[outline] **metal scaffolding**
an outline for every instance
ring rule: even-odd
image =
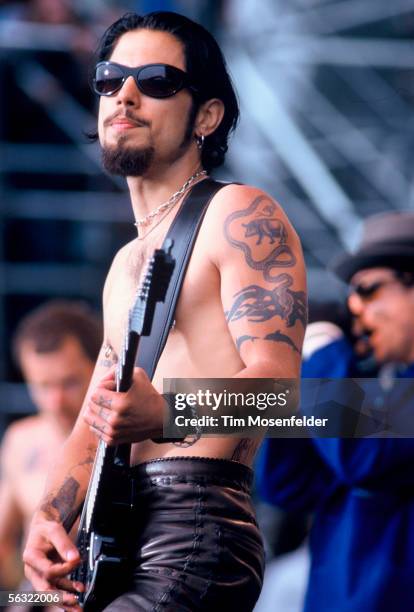
[[[358,237],[362,218],[389,209],[406,209],[412,207],[412,176],[409,154],[414,136],[412,129],[414,81],[414,47],[411,40],[414,27],[414,6],[409,0],[396,0],[391,3],[385,0],[298,0],[287,3],[280,0],[232,0],[228,3],[226,51],[240,97],[242,117],[229,157],[232,174],[266,189],[281,202],[302,238],[309,271],[311,297],[325,300],[341,288],[331,275],[329,284],[323,271],[340,250],[352,248]]]

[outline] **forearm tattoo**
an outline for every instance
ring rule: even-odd
[[[82,466],[88,466],[94,463],[95,458],[96,454],[96,447],[92,445],[88,445],[87,449],[87,454],[85,458],[77,465]]]
[[[103,357],[99,361],[99,365],[103,367],[109,368],[118,363],[118,357],[116,353],[111,344],[107,343],[103,346],[102,352],[103,350]]]
[[[67,530],[69,530],[77,516],[78,512],[78,507],[76,504],[76,497],[80,487],[79,482],[74,478],[70,476],[65,479],[65,480],[62,486],[56,495],[48,499],[41,507],[41,509],[45,514],[48,520],[59,520]]]
[[[229,215],[225,222],[224,231],[227,241],[235,248],[240,249],[244,253],[247,264],[253,269],[263,271],[265,280],[269,282],[278,281],[278,275],[272,274],[273,269],[283,267],[290,267],[296,264],[296,258],[287,242],[287,231],[282,221],[275,216],[278,207],[269,197],[262,195],[257,197],[247,209],[236,211]],[[244,240],[237,239],[243,232]],[[265,250],[268,251],[263,258]],[[255,248],[260,245],[260,249]],[[265,244],[268,248],[264,249]]]

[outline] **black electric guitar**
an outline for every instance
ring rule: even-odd
[[[137,520],[133,521],[132,484],[129,473],[131,444],[111,446],[100,440],[97,450],[88,489],[81,514],[76,543],[81,555],[81,564],[71,573],[70,580],[81,581],[85,586],[85,592],[79,595],[79,604],[88,612],[96,612],[103,609],[127,584],[131,561],[131,547],[133,543]],[[149,263],[145,278],[139,289],[135,303],[129,314],[129,323],[117,369],[117,391],[127,391],[131,385],[140,337],[150,335],[156,303],[164,301],[174,267],[174,261],[171,256],[172,240],[166,250],[160,249],[155,251]]]

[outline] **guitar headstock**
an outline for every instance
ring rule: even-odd
[[[140,336],[146,336],[150,335],[155,309],[157,302],[164,302],[175,264],[175,262],[171,255],[171,250],[173,245],[173,241],[169,240],[164,249],[156,249],[148,262],[146,272],[138,291],[137,297],[134,305],[130,313],[130,331],[134,331]]]

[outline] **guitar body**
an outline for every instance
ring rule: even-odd
[[[136,513],[133,504],[133,485],[130,475],[130,444],[110,448],[100,439],[80,520],[76,543],[81,556],[81,564],[70,574],[70,579],[84,584],[85,591],[79,594],[79,604],[88,612],[98,612],[104,609],[110,602],[127,589],[132,575],[134,544],[136,540]],[[117,391],[124,392],[130,388],[139,345],[139,337],[150,334],[156,303],[164,300],[174,267],[174,262],[171,257],[172,240],[166,250],[156,250],[148,266],[148,271],[140,288],[134,305],[130,312],[129,324],[117,370]]]
[[[82,561],[72,574],[72,579],[82,582],[87,590],[79,596],[79,603],[89,612],[101,610],[121,592],[125,590],[132,568],[132,548],[135,540],[134,509],[131,498],[132,490],[127,468],[114,464],[114,458],[107,455],[100,476],[100,485],[94,501],[94,512],[92,518],[88,517],[86,506],[81,518],[76,542]],[[110,455],[114,453],[114,449],[107,449]]]
[[[101,535],[92,533],[93,534],[86,534],[85,543],[85,550],[92,550],[92,564],[90,567],[91,571],[86,581],[88,585],[87,590],[83,595],[81,605],[86,612],[99,612],[115,599],[117,595],[124,591],[127,586],[127,578],[131,571],[129,560],[119,548],[119,543],[114,537],[110,536],[106,537]]]

